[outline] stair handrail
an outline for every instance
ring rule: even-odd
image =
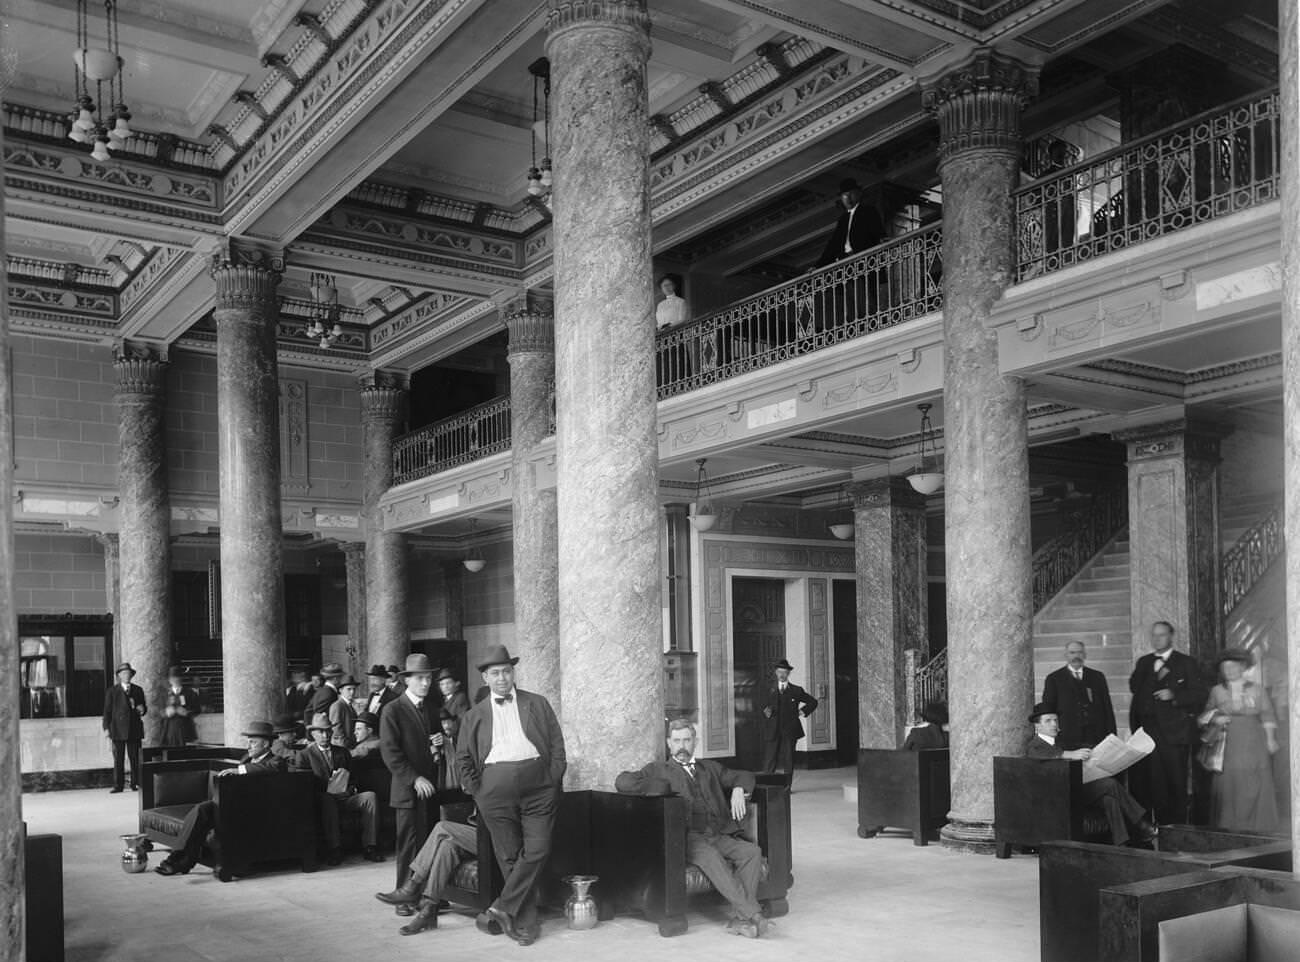
[[[913,720],[927,704],[934,702],[946,703],[948,688],[948,652],[946,648],[937,653],[913,671],[913,701],[912,712]]]
[[[1128,524],[1128,493],[1126,485],[1120,485],[1094,495],[1088,505],[1073,513],[1068,520],[1066,530],[1040,547],[1034,554],[1031,562],[1034,612],[1039,612]]]
[[[1262,516],[1223,554],[1220,569],[1220,601],[1222,617],[1227,618],[1276,560],[1283,554],[1285,545],[1282,527],[1282,505],[1275,505]]]

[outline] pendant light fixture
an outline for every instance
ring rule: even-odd
[[[470,548],[466,556],[462,561],[464,568],[471,573],[477,573],[482,571],[486,564],[481,552],[472,542],[476,529],[477,519],[470,519],[470,529],[467,539],[471,541]]]
[[[311,318],[304,331],[304,335],[309,339],[318,341],[320,349],[329,349],[344,332],[338,322],[340,314],[337,288],[333,276],[324,273],[312,272],[310,286],[311,300]]]
[[[533,78],[533,92],[532,123],[530,129],[531,146],[530,165],[527,176],[527,193],[544,201],[548,199],[553,181],[552,161],[550,155],[549,130],[550,62],[545,56],[532,63],[528,69]],[[543,155],[539,164],[537,157],[537,146],[539,138],[539,127],[543,144]],[[542,117],[540,121],[538,116],[539,90],[542,103]]]
[[[698,470],[697,474],[696,501],[692,503],[688,512],[688,521],[696,531],[704,532],[712,529],[716,523],[717,518],[710,494],[710,490],[705,466],[707,459],[697,459]]]
[[[932,405],[928,403],[922,403],[917,406],[921,414],[920,440],[918,447],[920,462],[917,468],[907,479],[912,488],[919,493],[927,496],[933,494],[943,486],[944,478],[939,462],[933,428],[929,415]]]
[[[89,8],[94,0],[76,0],[76,48],[74,52],[74,89],[79,93],[68,137],[75,142],[94,144],[90,156],[100,164],[110,159],[109,151],[120,148],[133,133],[129,125],[131,115],[126,105],[123,87],[123,61],[121,57],[116,0],[104,0],[104,46],[92,45],[89,26]]]

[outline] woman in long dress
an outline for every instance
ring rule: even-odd
[[[198,739],[195,718],[201,711],[200,697],[196,689],[185,683],[185,668],[173,665],[168,672],[168,685],[163,706],[164,717],[160,744],[169,747],[181,747]]]
[[[1273,706],[1263,686],[1246,678],[1244,674],[1251,661],[1249,653],[1229,650],[1223,653],[1219,661],[1220,682],[1212,688],[1203,720],[1208,715],[1208,724],[1221,730],[1225,740],[1222,771],[1212,775],[1211,822],[1216,827],[1241,831],[1276,832],[1279,822],[1272,768],[1272,756],[1278,749],[1276,737],[1277,721]]]

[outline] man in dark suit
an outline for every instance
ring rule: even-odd
[[[614,786],[621,793],[661,795],[670,790],[691,803],[687,835],[687,860],[697,866],[732,906],[732,917],[727,929],[746,938],[759,938],[769,928],[756,899],[763,855],[758,846],[741,837],[741,824],[747,812],[746,795],[754,791],[755,777],[747,772],[730,770],[715,761],[695,759],[695,734],[691,722],[677,718],[668,724],[668,760],[650,762],[639,770],[619,773]]]
[[[1082,800],[1086,803],[1100,806],[1105,814],[1112,837],[1112,843],[1118,846],[1127,844],[1134,838],[1139,845],[1147,846],[1157,835],[1157,827],[1146,818],[1145,810],[1119,782],[1107,775],[1081,785]],[[1026,757],[1043,760],[1064,758],[1073,761],[1087,761],[1093,753],[1089,747],[1066,749],[1061,746],[1059,738],[1060,727],[1058,716],[1047,706],[1041,703],[1036,705],[1029,718],[1036,731],[1026,746]]]
[[[567,764],[564,740],[555,712],[543,696],[515,688],[514,668],[519,658],[512,658],[503,645],[491,647],[477,666],[492,695],[463,715],[457,748],[457,761],[462,788],[475,799],[479,813],[490,833],[505,883],[499,897],[477,920],[479,929],[494,935],[497,927],[520,945],[530,945],[538,938],[536,892],[550,850],[559,794]]]
[[[1180,823],[1188,820],[1188,776],[1190,748],[1197,735],[1195,719],[1209,696],[1192,658],[1174,649],[1174,628],[1167,622],[1155,622],[1151,629],[1152,651],[1138,660],[1129,682],[1131,692],[1130,725],[1132,731],[1142,727],[1155,743],[1154,751],[1139,764],[1145,785],[1143,800],[1154,809],[1159,823]]]
[[[377,849],[377,810],[375,793],[371,791],[358,792],[348,781],[347,788],[336,784],[341,778],[340,772],[351,772],[351,756],[348,750],[330,742],[333,725],[327,716],[317,715],[307,727],[311,743],[296,753],[289,765],[296,770],[312,771],[318,790],[318,806],[327,847],[326,860],[330,865],[338,865],[342,860],[340,825],[340,811],[359,812],[361,816],[363,857],[372,862],[384,861]]]
[[[399,693],[388,686],[389,674],[386,667],[375,663],[366,673],[366,677],[368,689],[366,696],[367,702],[364,710],[378,718],[384,706],[399,697]]]
[[[1057,740],[1063,749],[1091,748],[1099,744],[1107,735],[1117,733],[1115,718],[1105,674],[1086,666],[1086,647],[1081,641],[1072,641],[1066,647],[1067,665],[1046,676],[1041,702],[1059,717],[1060,733]]]
[[[799,686],[789,681],[793,666],[784,658],[774,665],[774,679],[764,698],[762,710],[765,720],[763,724],[764,754],[764,772],[769,773],[779,770],[787,774],[793,774],[795,745],[805,734],[800,717],[808,717],[818,707],[819,701]]]
[[[390,806],[395,810],[397,881],[399,886],[405,881],[411,861],[419,851],[437,819],[434,804],[436,793],[437,767],[432,737],[438,730],[436,706],[429,697],[435,669],[425,654],[412,654],[406,658],[404,671],[400,673],[406,682],[402,694],[390,702],[380,716],[380,749],[382,758],[391,775]],[[415,910],[409,905],[397,905],[398,915],[411,915]]]
[[[822,267],[882,243],[885,232],[879,213],[872,207],[863,202],[861,189],[856,180],[849,178],[841,181],[838,194],[838,203],[843,210],[816,266]]]
[[[301,717],[314,691],[308,680],[307,672],[302,669],[295,669],[290,671],[290,683],[285,691],[285,707],[287,712],[296,717]]]
[[[133,791],[138,789],[140,770],[140,752],[143,739],[143,726],[142,719],[146,712],[145,696],[142,688],[131,681],[137,672],[125,661],[115,671],[117,682],[106,691],[102,722],[104,731],[112,743],[114,784],[109,793],[121,793],[124,789],[124,756],[130,756],[130,786]]]
[[[165,876],[187,874],[199,860],[209,833],[215,830],[217,809],[216,801],[208,800],[200,803],[190,810],[183,824],[178,845],[154,871]],[[248,750],[235,767],[224,769],[215,773],[218,778],[283,772],[287,768],[285,760],[272,753],[271,746],[274,737],[273,726],[268,721],[251,722],[242,734],[247,740]]]
[[[318,714],[329,714],[331,704],[339,698],[338,682],[343,675],[342,666],[338,663],[329,663],[321,667],[319,674],[323,680],[321,686],[313,691],[303,712],[304,725],[310,724],[311,720]]]
[[[444,668],[439,672],[437,682],[442,698],[442,708],[457,718],[468,712],[471,706],[467,695],[463,692],[459,681],[450,669]]]

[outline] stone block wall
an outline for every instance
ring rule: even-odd
[[[30,534],[19,533],[15,537],[15,606],[17,614],[104,614],[107,610],[105,562],[103,549],[93,536]]]

